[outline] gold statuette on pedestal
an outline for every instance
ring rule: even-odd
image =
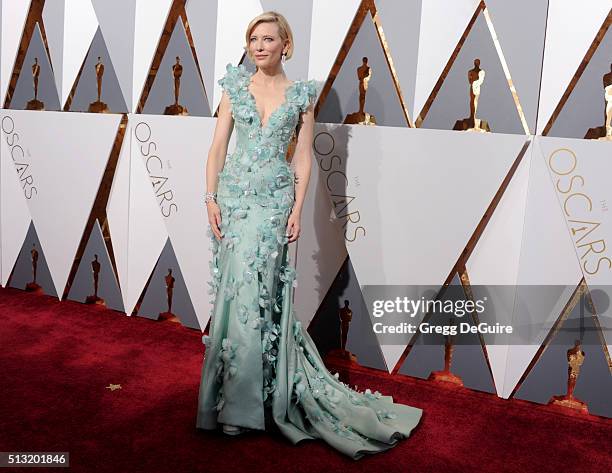
[[[44,110],[44,103],[38,100],[38,87],[40,71],[40,66],[38,63],[38,58],[36,57],[33,65],[32,66],[32,73],[34,85],[34,97],[32,100],[28,101],[26,106],[26,110],[37,110],[41,111]]]
[[[39,254],[34,243],[30,252],[31,254],[32,271],[33,275],[33,280],[26,284],[25,291],[37,291],[42,288],[37,282],[37,267]]]
[[[98,296],[99,274],[101,269],[101,265],[98,259],[98,254],[94,254],[94,259],[91,263],[93,280],[94,284],[94,293],[86,297],[85,304],[97,304],[102,305],[104,304],[104,300]]]
[[[165,108],[164,115],[188,115],[188,111],[186,107],[179,104],[180,86],[180,82],[183,70],[183,67],[180,63],[180,58],[178,55],[176,58],[176,63],[172,67],[173,76],[174,80],[174,94],[175,100],[173,104]]]
[[[580,340],[576,340],[574,346],[567,351],[568,370],[567,395],[553,396],[549,402],[549,404],[555,405],[577,410],[588,414],[588,409],[586,403],[574,397],[574,391],[581,367],[584,362],[585,354],[581,349],[581,344]]]
[[[605,106],[604,119],[604,126],[590,128],[585,136],[586,139],[595,139],[607,141],[612,141],[612,63],[610,66],[610,71],[603,76],[603,82]]]
[[[166,288],[167,298],[167,302],[168,310],[159,314],[161,320],[169,320],[175,322],[179,322],[179,321],[175,314],[172,313],[172,306],[174,285],[176,280],[172,274],[172,269],[168,267],[168,273],[164,277]]]
[[[470,114],[469,118],[465,118],[457,121],[452,130],[479,132],[490,132],[488,121],[476,118],[476,114],[480,95],[480,90],[485,78],[485,71],[480,68],[480,61],[477,57],[474,61],[474,67],[468,71],[468,81],[470,85],[469,89],[470,101]]]
[[[346,348],[347,339],[350,323],[352,319],[352,311],[349,306],[349,300],[344,300],[344,307],[339,309],[338,314],[341,328],[340,341],[340,348],[333,349],[328,353],[326,358],[331,361],[332,364],[336,364],[357,363],[357,357],[349,351]]]
[[[91,103],[88,108],[88,112],[93,113],[110,113],[110,110],[107,105],[101,101],[102,82],[104,73],[104,66],[101,61],[101,57],[98,57],[98,61],[95,65],[96,76],[97,80],[97,100]]]
[[[359,111],[347,115],[343,123],[347,124],[376,125],[376,120],[374,116],[364,111],[366,94],[369,81],[372,75],[372,71],[370,66],[368,66],[368,57],[363,57],[361,66],[357,68],[357,74],[359,82]]]
[[[432,372],[430,376],[429,375],[429,380],[440,381],[455,384],[459,386],[463,386],[463,382],[460,377],[456,375],[451,372],[452,359],[454,348],[453,337],[447,334],[445,343],[444,360],[444,369],[441,371]]]

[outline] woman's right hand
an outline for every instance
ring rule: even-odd
[[[220,227],[221,221],[221,212],[219,207],[217,203],[213,201],[209,201],[206,205],[207,205],[208,219],[213,233],[218,240],[221,240],[222,238]]]

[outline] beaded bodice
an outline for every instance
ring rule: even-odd
[[[226,74],[218,82],[227,93],[231,104],[236,134],[236,149],[227,156],[224,168],[219,177],[218,193],[220,197],[247,197],[264,205],[272,197],[278,197],[278,204],[288,204],[287,199],[293,200],[293,174],[286,160],[287,149],[297,125],[301,114],[316,98],[316,84],[314,80],[305,81],[301,80],[295,81],[286,88],[283,102],[270,115],[267,122],[263,124],[257,108],[255,99],[249,89],[252,74],[242,65],[234,66],[229,63],[226,67]]]

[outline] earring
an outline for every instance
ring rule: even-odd
[[[284,65],[286,61],[286,53],[282,53],[281,58],[281,63]]]

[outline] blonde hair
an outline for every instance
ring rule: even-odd
[[[253,18],[247,27],[245,36],[246,42],[245,51],[251,60],[249,46],[251,33],[255,27],[261,23],[277,23],[280,38],[283,42],[288,41],[289,43],[285,58],[289,60],[292,56],[294,48],[292,30],[286,18],[281,14],[275,11],[267,11]]]

